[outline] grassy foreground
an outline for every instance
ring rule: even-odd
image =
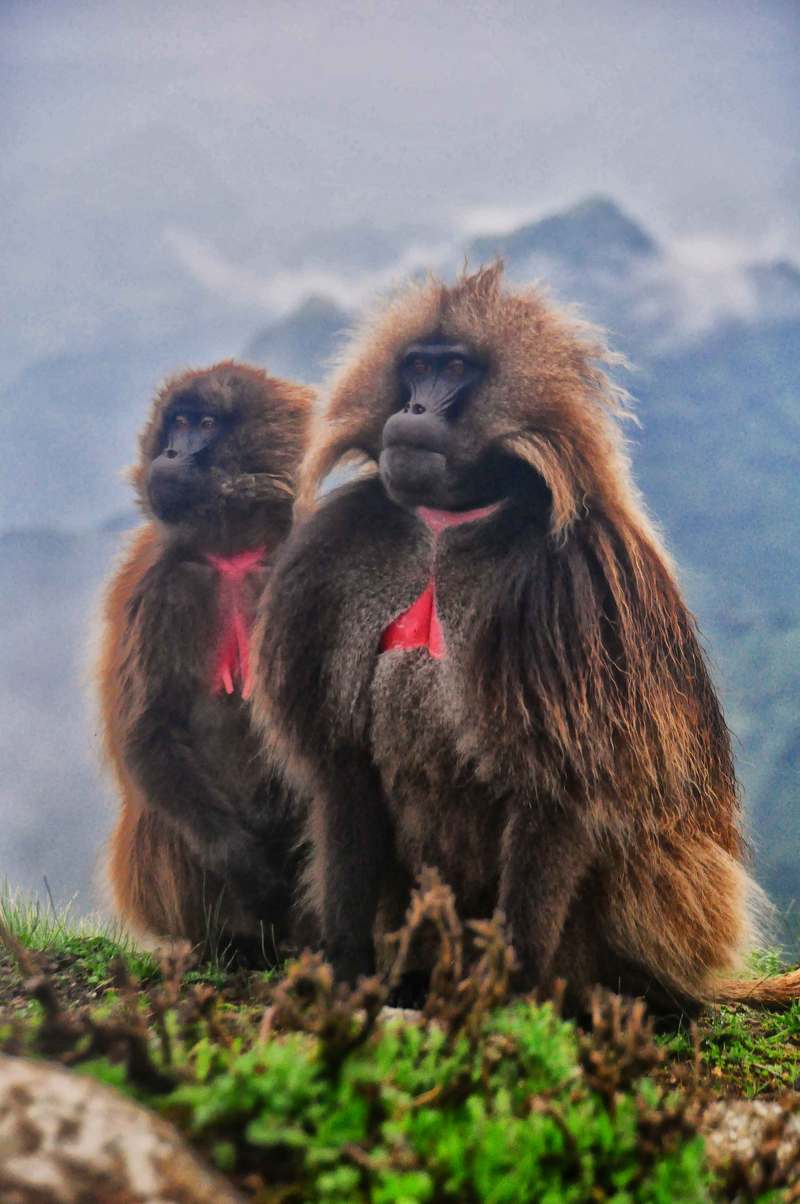
[[[168,1117],[249,1197],[260,1202],[325,1201],[412,1204],[425,1201],[536,1202],[593,1201],[673,1203],[723,1200],[800,1201],[800,1179],[778,1164],[774,1131],[756,1148],[722,1166],[709,1163],[702,1131],[702,1115],[713,1097],[780,1098],[787,1116],[800,1107],[800,1004],[781,1014],[721,1009],[698,1024],[657,1038],[640,1004],[597,993],[589,1032],[561,1019],[556,1006],[508,996],[513,957],[498,922],[473,925],[474,962],[466,972],[463,934],[446,888],[431,880],[413,902],[399,955],[422,930],[436,932],[441,955],[423,1016],[383,1011],[387,990],[375,979],[351,993],[335,989],[327,966],[307,954],[281,977],[226,972],[224,965],[196,966],[180,951],[160,963],[112,932],[76,927],[27,903],[0,903],[0,1048],[9,1053],[52,1059],[109,1083]]]

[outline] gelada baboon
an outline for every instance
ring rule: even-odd
[[[729,737],[696,634],[667,557],[631,483],[617,424],[626,402],[601,369],[609,355],[593,333],[531,291],[504,291],[498,265],[446,286],[434,280],[405,292],[357,336],[332,387],[325,428],[309,452],[300,481],[306,509],[323,477],[344,458],[359,456],[378,469],[326,497],[284,546],[257,620],[256,714],[297,780],[312,791],[312,889],[334,971],[346,981],[373,970],[375,937],[400,921],[412,881],[429,864],[453,887],[463,917],[486,917],[498,906],[507,918],[521,969],[520,986],[547,988],[557,976],[567,980],[570,1007],[579,1009],[591,982],[646,996],[659,1011],[710,999],[747,997],[780,1002],[800,993],[800,973],[759,987],[723,980],[748,940],[751,883],[745,871]]]
[[[271,959],[293,941],[293,896],[299,864],[299,818],[287,786],[262,758],[249,713],[250,674],[248,640],[255,604],[276,549],[289,531],[296,473],[305,446],[313,394],[249,366],[226,361],[206,370],[188,372],[169,381],[156,397],[140,438],[139,459],[131,478],[148,521],[135,534],[105,596],[99,687],[106,753],[118,784],[121,808],[108,856],[109,881],[117,911],[134,929],[160,937],[185,938],[202,946],[212,934],[251,957]]]

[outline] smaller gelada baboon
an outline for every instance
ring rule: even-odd
[[[174,377],[157,394],[140,438],[140,455],[131,477],[148,522],[135,531],[106,591],[98,679],[106,755],[117,782],[122,807],[109,845],[108,872],[115,908],[134,930],[161,938],[185,938],[209,951],[212,939],[250,959],[272,961],[296,945],[300,926],[294,894],[302,856],[298,803],[274,767],[264,759],[251,725],[249,635],[254,609],[276,550],[290,528],[296,472],[305,446],[312,405],[312,392],[252,367],[230,361]]]

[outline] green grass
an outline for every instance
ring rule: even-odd
[[[0,1031],[0,1041],[15,1042],[14,1051],[39,1056],[58,1038],[61,1056],[171,1118],[224,1170],[259,1200],[360,1202],[485,1201],[489,1202],[614,1200],[616,1204],[708,1201],[711,1177],[705,1165],[703,1145],[688,1123],[680,1093],[646,1078],[636,1058],[621,1072],[611,1044],[594,1043],[592,1060],[577,1030],[547,1006],[523,1001],[482,1013],[475,1028],[465,1018],[436,1024],[377,1020],[376,997],[339,998],[320,964],[309,958],[279,989],[270,1032],[251,1013],[218,1004],[210,987],[191,987],[180,1003],[166,1004],[161,992],[111,997],[64,1047],[64,1015],[43,1001],[40,1014]],[[129,1025],[131,1043],[144,1036],[149,1060],[120,1057],[120,1028]],[[636,1032],[641,1051],[658,1058],[647,1031]],[[105,1027],[113,1036],[115,1057],[103,1049]]]
[[[0,922],[6,931],[27,950],[71,961],[86,982],[97,987],[111,979],[113,963],[121,958],[138,979],[145,981],[157,974],[157,963],[152,955],[136,946],[135,942],[114,922],[95,915],[75,916],[69,904],[57,911],[51,899],[46,902],[26,893],[13,891],[5,883],[0,890]]]
[[[709,1008],[693,1031],[685,1028],[664,1040],[664,1045],[670,1059],[698,1062],[703,1077],[718,1090],[747,1098],[800,1090],[800,1001],[796,1001],[783,1011],[758,1010],[742,1006]],[[748,967],[755,978],[782,974],[788,967],[781,949],[766,949],[751,953]]]
[[[116,1087],[171,1119],[250,1198],[262,1204],[313,1202],[412,1204],[609,1201],[615,1204],[688,1204],[737,1199],[779,1202],[780,1190],[741,1192],[743,1170],[711,1172],[697,1126],[703,1103],[713,1094],[781,1096],[800,1076],[800,1003],[781,1013],[755,1013],[743,1008],[712,1012],[697,1026],[656,1040],[641,1006],[598,994],[592,1030],[584,1033],[550,1005],[508,998],[510,953],[497,923],[486,923],[477,932],[478,959],[465,979],[453,983],[444,959],[424,1017],[415,1022],[383,1015],[384,991],[376,981],[351,994],[333,985],[328,967],[307,954],[283,976],[226,976],[224,965],[191,967],[177,959],[159,966],[111,927],[77,921],[8,894],[0,903],[0,917],[18,945],[30,951],[43,972],[31,977],[19,948],[7,956],[7,979],[17,978],[0,1026],[0,1047],[12,1053],[57,1059]],[[463,941],[445,887],[430,887],[416,898],[416,921],[438,929],[443,949]],[[763,955],[758,973],[781,969],[773,955]]]
[[[705,1017],[696,1033],[703,1074],[720,1089],[749,1098],[761,1095],[800,1090],[800,1002],[794,1002],[785,1012],[763,1012],[743,1007],[723,1007]],[[695,1044],[690,1034],[684,1031],[665,1042],[670,1058],[689,1061],[695,1056]]]
[[[14,891],[5,884],[0,887],[0,923],[24,948],[71,964],[76,974],[89,985],[100,987],[112,981],[115,963],[124,962],[130,974],[142,982],[153,980],[159,975],[158,959],[154,954],[141,948],[120,925],[99,915],[75,915],[70,905],[57,909],[50,898],[46,902],[26,892]],[[222,988],[231,980],[234,958],[229,945],[217,940],[210,942],[211,952],[209,958],[185,972],[186,983],[205,983]],[[258,977],[268,982],[273,972],[265,971]]]
[[[334,1075],[320,1053],[319,1042],[299,1033],[243,1048],[200,1042],[191,1053],[192,1080],[164,1099],[162,1109],[177,1118],[195,1137],[207,1139],[219,1164],[258,1170],[267,1184],[283,1180],[297,1200],[404,1201],[581,1201],[589,1198],[628,1201],[705,1200],[708,1182],[701,1143],[677,1130],[665,1134],[661,1148],[647,1157],[641,1147],[642,1117],[668,1098],[661,1089],[645,1081],[611,1108],[603,1097],[589,1089],[579,1064],[576,1033],[548,1008],[524,1003],[499,1011],[482,1027],[478,1041],[461,1034],[451,1040],[443,1030],[399,1022],[382,1026],[371,1040],[352,1052]]]

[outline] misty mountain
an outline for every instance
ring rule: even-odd
[[[800,565],[797,523],[800,501],[800,320],[758,324],[728,323],[694,345],[653,358],[633,379],[642,426],[633,436],[633,462],[638,479],[676,557],[711,654],[736,742],[738,768],[744,787],[751,835],[761,881],[784,906],[800,896],[800,835],[797,820],[800,791],[797,702],[800,692],[800,616],[797,609]],[[788,935],[798,937],[797,922]]]
[[[800,624],[795,603],[800,582],[800,354],[800,270],[787,260],[720,266],[680,259],[607,198],[591,198],[568,210],[498,235],[446,240],[432,266],[447,273],[503,255],[512,280],[546,279],[556,300],[579,303],[585,315],[609,328],[634,365],[618,378],[635,395],[640,426],[628,429],[635,475],[675,557],[713,659],[734,732],[760,879],[785,904],[800,897],[800,834],[796,820],[800,783],[800,736],[795,703],[800,687]],[[84,882],[87,861],[108,821],[106,794],[92,768],[92,729],[78,687],[91,600],[130,519],[130,495],[117,474],[133,455],[134,438],[154,385],[172,368],[238,354],[304,381],[319,382],[356,314],[348,290],[311,288],[299,306],[266,322],[217,295],[211,303],[187,275],[181,311],[157,337],[142,334],[162,301],[156,276],[152,312],[139,292],[143,313],[136,337],[122,337],[117,324],[82,352],[34,360],[0,396],[6,427],[0,450],[3,525],[27,530],[6,535],[1,545],[6,575],[0,657],[9,772],[3,783],[4,863],[13,880],[36,883],[43,875],[67,891]],[[354,280],[360,272],[380,274],[395,254],[405,273],[416,230],[367,232],[361,241],[351,225],[274,252],[272,263],[306,272],[315,259]],[[228,252],[235,257],[253,233],[243,215]],[[205,220],[201,202],[192,219],[200,231]]]
[[[635,433],[634,465],[656,513],[660,516],[683,560],[715,576],[721,596],[728,603],[747,599],[751,607],[793,606],[800,574],[800,544],[797,538],[797,515],[800,510],[800,318],[762,324],[728,323],[693,345],[654,357],[629,379],[639,401],[642,429]]]
[[[754,292],[756,309],[760,322],[779,320],[796,316],[800,310],[800,269],[786,260],[776,260],[771,262],[754,264],[747,269],[747,279]]]
[[[581,202],[566,212],[522,226],[503,235],[475,238],[467,245],[467,255],[472,263],[484,263],[500,255],[517,269],[522,269],[533,260],[548,258],[557,262],[561,269],[574,273],[585,271],[593,275],[627,273],[638,260],[652,260],[658,253],[657,244],[638,224],[625,215],[617,205],[605,197],[594,197]]]
[[[287,317],[261,331],[244,349],[244,358],[263,365],[277,374],[299,378],[308,383],[320,381],[329,367],[330,360],[354,317],[328,297],[311,296]]]
[[[419,223],[411,225],[403,224],[387,227],[361,221],[313,230],[305,230],[293,240],[282,239],[276,246],[266,230],[258,248],[251,248],[255,253],[263,256],[265,244],[269,249],[270,263],[297,270],[322,268],[337,270],[344,273],[365,272],[371,273],[397,264],[410,246],[435,243],[443,233],[435,227]]]

